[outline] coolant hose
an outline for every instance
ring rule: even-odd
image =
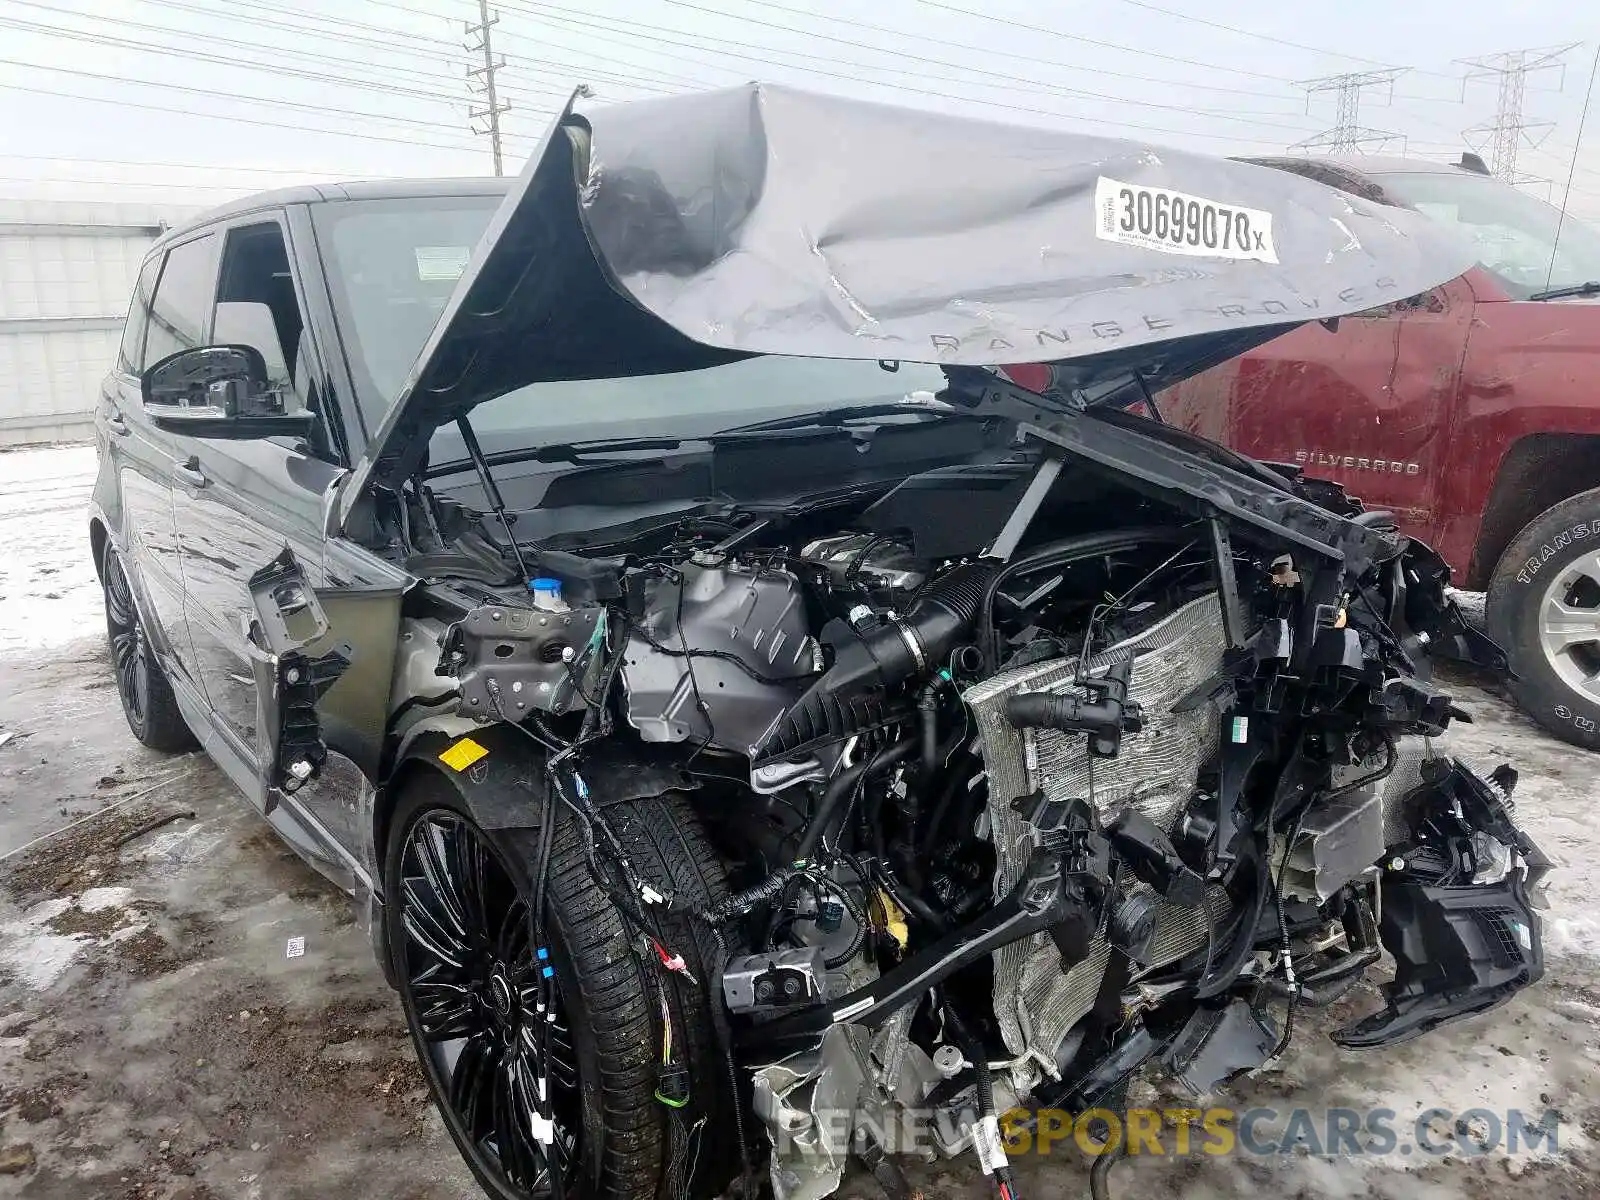
[[[921,731],[921,780],[924,787],[933,778],[938,768],[938,694],[942,679],[936,675],[920,692],[918,702]]]
[[[812,858],[829,824],[840,805],[861,779],[888,769],[906,758],[918,745],[916,740],[908,738],[895,744],[888,749],[842,770],[830,781],[815,809],[803,833],[795,854],[796,860],[803,862]]]

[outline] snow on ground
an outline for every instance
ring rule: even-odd
[[[88,501],[96,470],[96,452],[93,446],[57,446],[0,452],[0,651],[55,647],[103,629],[103,610],[88,543]]]

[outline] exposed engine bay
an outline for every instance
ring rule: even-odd
[[[675,522],[599,557],[540,555],[535,590],[483,588],[443,641],[438,673],[455,681],[459,715],[522,725],[550,751],[554,775],[587,806],[581,772],[616,745],[691,782],[693,803],[722,859],[730,894],[700,919],[723,952],[711,989],[732,1081],[771,1136],[773,1188],[782,1200],[809,1200],[834,1190],[862,1132],[892,1127],[900,1108],[935,1109],[942,1153],[976,1152],[987,1173],[1010,1180],[996,1125],[1008,1109],[1116,1107],[1135,1071],[1158,1068],[1200,1096],[1284,1053],[1299,1009],[1340,999],[1388,952],[1396,967],[1382,1006],[1335,1033],[1346,1048],[1385,1047],[1502,1003],[1544,970],[1534,900],[1548,861],[1513,821],[1511,768],[1484,773],[1440,753],[1430,740],[1467,715],[1429,681],[1428,654],[1443,650],[1493,666],[1504,662],[1446,598],[1443,562],[1335,486],[1243,459],[1142,417],[1071,412],[1045,427],[1018,420],[1015,450],[998,462],[923,471],[872,494],[798,513],[728,511]],[[595,869],[629,905],[672,904],[671,887],[606,858],[603,809],[593,806]],[[1000,376],[951,371],[952,394],[974,408],[1021,400]]]

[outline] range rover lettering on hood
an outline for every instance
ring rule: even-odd
[[[990,366],[1050,361],[1056,390],[1093,401],[1134,380],[1159,389],[1308,321],[1357,312],[1428,290],[1467,269],[1473,253],[1412,212],[1380,206],[1271,168],[1057,129],[1011,126],[753,83],[740,88],[633,103],[579,114],[568,104],[493,218],[354,482],[404,478],[421,461],[431,431],[487,400],[536,382],[690,370],[759,354]]]

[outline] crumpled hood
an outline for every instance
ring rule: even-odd
[[[1057,384],[1093,395],[1138,376],[1154,390],[1239,353],[1298,323],[1356,312],[1425,291],[1467,269],[1472,254],[1415,213],[1366,202],[1283,171],[1064,130],[1020,127],[756,84],[561,115],[494,218],[377,438],[364,469],[395,480],[416,467],[433,429],[487,400],[538,381],[684,371],[757,354],[989,365],[1052,361]]]

